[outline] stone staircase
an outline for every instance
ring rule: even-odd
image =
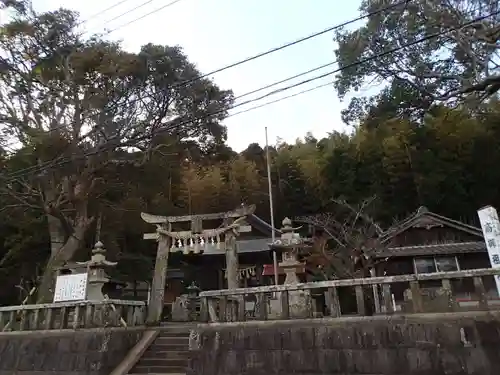
[[[188,360],[189,350],[189,330],[162,330],[151,345],[146,350],[139,360],[129,373],[129,375],[147,374],[154,375],[165,375],[170,374],[181,375],[185,375]]]

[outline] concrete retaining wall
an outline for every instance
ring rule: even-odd
[[[300,375],[333,374],[352,375],[357,374],[386,375],[496,375],[500,373],[500,314],[473,313],[428,314],[403,317],[383,317],[328,319],[303,321],[200,325],[191,336],[191,346],[194,351],[189,364],[187,375],[254,375],[291,374]]]
[[[105,330],[60,331],[0,333],[0,375],[108,375],[122,360],[143,334],[141,330],[110,329]]]

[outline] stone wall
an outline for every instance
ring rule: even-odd
[[[356,374],[387,375],[496,375],[500,373],[500,315],[495,313],[476,313],[425,314],[402,317],[380,317],[327,319],[303,321],[220,324],[200,326],[192,333],[190,346],[194,351],[189,364],[187,375],[254,375],[291,374],[300,375],[333,374],[352,375]]]
[[[102,330],[61,331],[0,333],[0,375],[108,375],[121,361],[140,338],[143,332],[139,330],[113,329]]]

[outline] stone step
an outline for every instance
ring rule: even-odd
[[[182,373],[183,375],[186,371],[186,366],[171,366],[167,367],[163,366],[155,367],[157,366],[142,367],[138,366],[129,374],[170,374],[168,375]]]
[[[179,359],[189,358],[189,350],[150,350],[151,348],[147,350],[146,351],[141,358],[148,359],[153,359],[158,358],[162,359],[166,358]]]
[[[189,336],[163,336],[159,335],[156,339],[155,342],[171,341],[174,342],[189,342]]]
[[[145,359],[141,359],[137,365],[137,367],[170,367],[174,366],[175,367],[179,367],[183,366],[185,368],[187,365],[187,358],[176,359],[164,358],[143,358]]]
[[[184,351],[188,351],[188,347],[184,345],[156,345],[149,348],[148,348],[144,354],[145,355],[153,356],[160,355],[164,355],[164,353],[168,353],[173,351],[178,352]]]
[[[189,339],[180,338],[170,339],[172,338],[165,339],[167,338],[157,338],[150,347],[151,349],[162,348],[163,352],[165,350],[188,350],[189,348]]]
[[[189,338],[189,330],[182,330],[178,329],[180,330],[161,330],[158,336],[159,337],[185,337]]]
[[[160,332],[159,336],[189,336],[189,333],[190,329],[186,327],[169,327],[168,329],[164,329],[160,330]]]
[[[189,344],[188,342],[184,343],[178,342],[155,342],[146,350],[149,351],[157,352],[172,351],[182,351],[189,350]]]

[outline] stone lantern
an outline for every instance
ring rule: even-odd
[[[187,288],[186,287],[188,293],[187,308],[189,319],[189,320],[194,321],[196,320],[197,316],[196,306],[197,304],[199,294],[201,290],[193,281]]]
[[[282,260],[278,265],[285,273],[285,279],[284,284],[287,285],[299,284],[299,280],[297,274],[304,272],[304,264],[298,261],[298,255],[299,251],[302,247],[307,246],[304,240],[299,233],[294,232],[301,227],[293,228],[291,220],[288,217],[283,220],[281,230],[282,234],[280,238],[276,240],[271,244],[271,248],[276,251],[282,253]],[[310,297],[308,291],[299,291],[289,291],[288,302],[289,300],[289,311],[290,317],[308,317],[308,301]]]
[[[87,267],[88,271],[88,275],[87,300],[94,301],[101,301],[105,300],[102,290],[103,286],[110,281],[110,280],[105,270],[109,267],[115,267],[118,263],[108,261],[105,255],[106,251],[102,242],[98,241],[94,247],[90,261],[84,262],[78,262],[79,265]]]

